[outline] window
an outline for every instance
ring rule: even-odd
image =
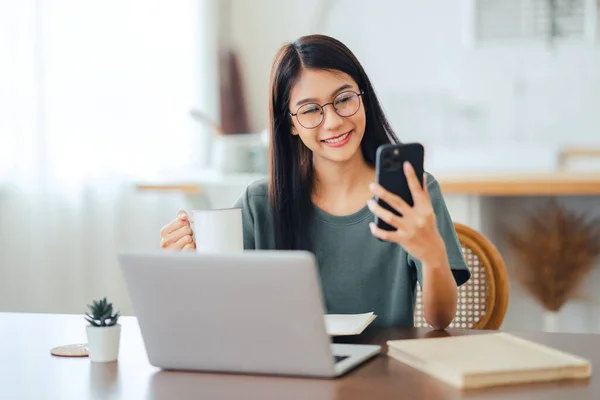
[[[505,45],[529,43],[598,43],[599,0],[465,0],[463,5],[466,18],[465,23],[465,38],[468,45],[491,45],[498,44]]]

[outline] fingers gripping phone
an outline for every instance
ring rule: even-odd
[[[378,149],[376,155],[376,175],[377,183],[383,187],[388,191],[398,196],[411,206],[415,205],[414,204],[410,189],[404,171],[403,165],[406,160],[412,165],[421,186],[423,185],[424,163],[424,147],[419,143],[409,143],[405,144],[395,144],[381,145]],[[386,230],[397,230],[376,216],[375,217],[375,224],[380,228]],[[397,215],[401,215],[399,212],[382,200],[376,197],[376,201],[381,206]]]

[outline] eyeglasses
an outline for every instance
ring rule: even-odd
[[[362,90],[359,94],[353,91],[346,91],[337,95],[332,102],[321,105],[314,103],[310,103],[300,106],[296,113],[289,113],[290,116],[295,116],[300,125],[307,129],[313,129],[319,126],[322,122],[324,118],[324,107],[331,104],[336,113],[342,117],[349,117],[357,113],[360,107],[360,98],[364,93]]]

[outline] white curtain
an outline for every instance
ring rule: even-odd
[[[216,76],[198,76],[198,48],[211,49],[208,45],[198,46],[202,8],[197,1],[181,0],[171,2],[140,0],[101,1],[85,0],[0,0],[0,311],[54,312],[81,313],[93,298],[106,296],[127,314],[131,310],[116,257],[119,250],[158,248],[160,227],[175,215],[176,209],[185,205],[179,194],[137,193],[133,183],[166,170],[178,170],[197,163],[197,130],[187,111],[197,103],[201,82],[217,82]]]

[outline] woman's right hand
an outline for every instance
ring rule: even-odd
[[[160,233],[161,237],[161,247],[167,250],[186,251],[195,249],[195,244],[193,240],[192,231],[189,220],[188,214],[185,211],[181,210],[177,212],[177,218],[172,221],[163,227]]]

